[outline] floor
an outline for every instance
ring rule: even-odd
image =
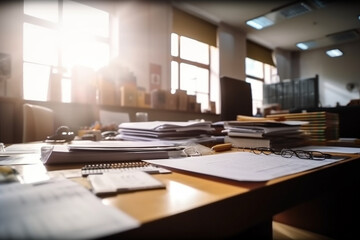
[[[330,238],[329,238],[325,236],[321,235],[301,229],[297,228],[277,222],[273,221],[273,240],[306,240],[334,240]]]

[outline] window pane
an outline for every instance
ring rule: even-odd
[[[56,23],[58,22],[58,1],[40,1],[28,0],[24,0],[24,14],[25,14],[38,18]]]
[[[171,87],[173,94],[175,91],[175,90],[179,88],[178,76],[179,66],[178,68],[178,63],[176,61],[172,61],[171,64]]]
[[[263,79],[264,78],[263,67],[263,63],[249,58],[246,58],[246,75],[248,75],[259,78]]]
[[[58,54],[57,53],[57,35],[55,31],[35,25],[24,23],[24,34],[23,39],[24,37],[23,46],[23,60],[36,63],[40,63],[50,65],[57,65]]]
[[[70,1],[64,1],[63,14],[63,24],[64,28],[73,31],[74,33],[81,32],[100,36],[104,37],[108,37],[109,33],[109,13],[102,11],[98,9],[81,4],[76,2]]]
[[[197,96],[197,102],[200,103],[201,103],[201,111],[204,112],[205,110],[209,110],[209,96],[208,94],[204,94],[198,93]]]
[[[23,91],[24,99],[31,100],[46,101],[47,99],[48,86],[50,73],[50,67],[41,65],[28,63],[24,63],[23,68]]]
[[[180,56],[183,60],[184,59],[204,64],[209,64],[209,45],[186,37],[181,36],[180,39],[180,46],[181,44],[180,51]]]
[[[246,82],[250,83],[251,84],[253,109],[253,112],[254,116],[256,112],[256,108],[262,108],[263,96],[263,83],[262,81],[249,78],[246,78]]]
[[[177,57],[179,55],[178,50],[178,35],[174,33],[172,33],[171,36],[171,55]]]
[[[181,63],[180,66],[180,89],[185,90],[189,93],[187,94],[193,95],[197,93],[198,92],[207,93],[208,95],[209,83],[209,71],[206,69],[183,63]]]
[[[87,38],[83,36],[69,34],[64,40],[63,43],[63,65],[69,72],[76,65],[86,66],[92,68],[93,70],[97,70],[102,67],[108,64],[109,58],[109,48],[108,44],[92,41]]]

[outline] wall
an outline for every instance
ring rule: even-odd
[[[149,90],[150,63],[161,66],[161,87],[164,89],[169,89],[170,69],[169,61],[170,51],[170,36],[169,32],[171,25],[171,10],[170,5],[158,1],[154,4],[136,1],[119,1],[117,8],[118,26],[119,24],[118,61],[134,73],[137,79],[138,86],[144,87],[147,90]]]
[[[218,35],[219,57],[219,61],[220,65],[219,74],[221,76],[226,76],[231,77],[237,79],[245,80],[246,76],[245,71],[246,45],[246,35],[240,31],[236,31],[232,28],[226,25],[221,24],[218,29]]]
[[[0,52],[11,55],[11,74],[10,78],[5,81],[0,81],[0,96],[22,97],[22,87],[21,89],[22,81],[22,34],[23,10],[21,1],[1,1],[0,6]]]
[[[314,77],[317,73],[319,76],[319,88],[320,102],[323,107],[334,107],[338,101],[342,105],[348,104],[351,99],[360,99],[359,91],[353,91],[351,92],[346,89],[346,83],[357,83],[360,87],[360,41],[358,41],[336,46],[344,52],[344,56],[337,58],[330,58],[325,53],[325,48],[309,51],[304,51],[299,54],[299,60],[300,78]]]

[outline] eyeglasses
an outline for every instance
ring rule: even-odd
[[[283,149],[279,150],[270,148],[250,148],[249,151],[257,155],[262,154],[268,155],[273,154],[280,155],[285,158],[290,158],[294,156],[295,156],[300,159],[318,160],[322,160],[331,158],[331,155],[317,151],[294,150],[292,149]]]

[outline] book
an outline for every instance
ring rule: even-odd
[[[261,147],[277,149],[289,148],[298,147],[304,145],[305,145],[306,142],[304,138],[300,137],[288,138],[290,137],[280,138],[265,138],[243,137],[237,137],[225,136],[224,138],[224,142],[226,143],[230,143],[234,146],[232,147],[241,148],[257,148]]]
[[[322,111],[318,112],[312,112],[294,113],[278,114],[274,114],[266,116],[268,120],[282,118],[286,120],[297,121],[306,121],[309,123],[306,125],[302,125],[300,130],[307,132],[309,136],[309,143],[313,145],[323,145],[327,141],[331,140],[335,140],[339,138],[339,115],[336,113]]]
[[[93,193],[97,195],[127,192],[131,191],[148,190],[153,189],[157,189],[166,188],[165,184],[155,178],[149,174],[145,172],[141,171],[126,171],[122,172],[116,173],[107,172],[100,175],[89,175],[88,178],[91,184]]]

